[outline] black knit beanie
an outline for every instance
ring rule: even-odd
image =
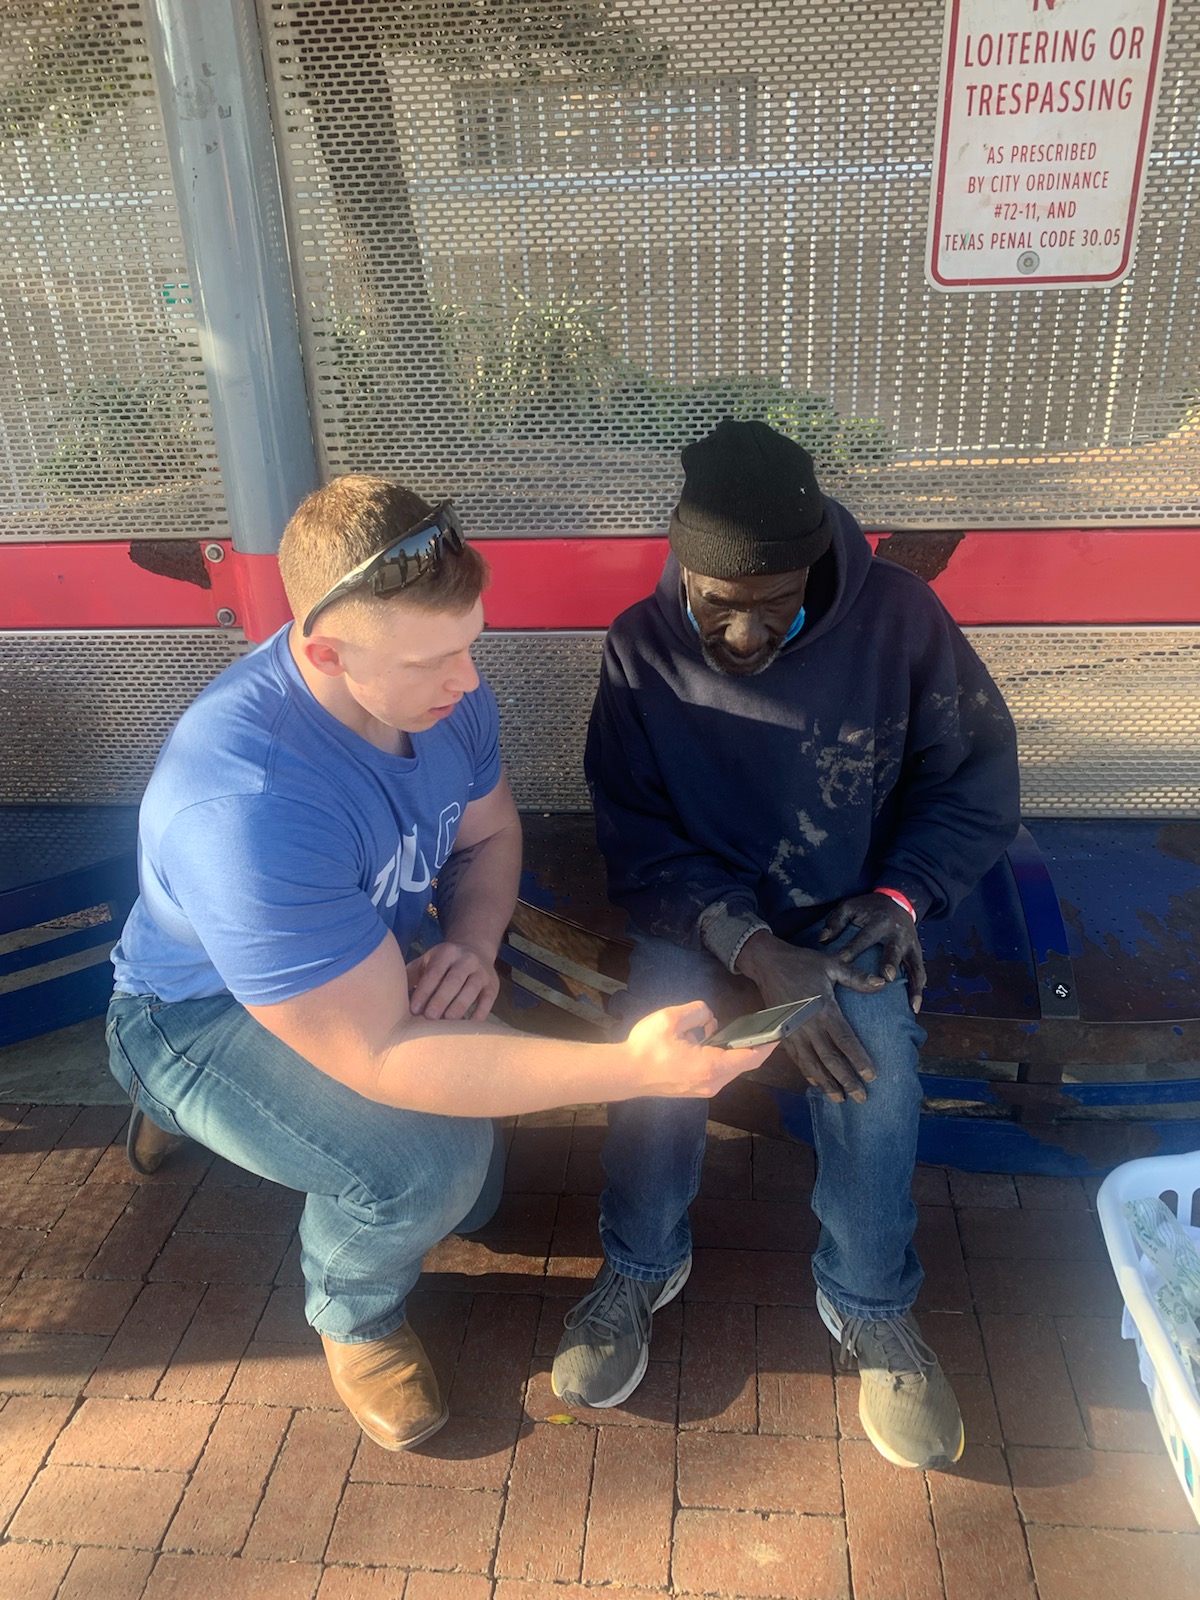
[[[686,480],[669,525],[670,546],[683,568],[710,578],[730,579],[809,568],[831,546],[832,530],[810,455],[802,447],[763,422],[724,419],[709,434],[684,448],[681,458]]]

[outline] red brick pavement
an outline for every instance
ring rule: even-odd
[[[924,1327],[959,1392],[970,1444],[955,1472],[925,1475],[890,1468],[862,1436],[855,1377],[835,1374],[829,1341],[813,1310],[807,1259],[814,1242],[809,1151],[713,1127],[703,1192],[695,1208],[696,1265],[684,1297],[658,1317],[647,1380],[624,1407],[569,1415],[551,1393],[548,1373],[565,1308],[593,1274],[602,1117],[592,1108],[523,1119],[512,1132],[509,1189],[498,1217],[481,1238],[449,1240],[432,1253],[411,1309],[451,1401],[452,1422],[421,1451],[392,1456],[363,1439],[336,1400],[304,1317],[294,1234],[301,1199],[196,1152],[146,1181],[123,1163],[118,1110],[7,1106],[0,1121],[0,1597],[43,1600],[597,1600],[700,1594],[806,1600],[1188,1600],[1200,1593],[1200,1532],[1175,1482],[1118,1321],[1119,1306],[1092,1209],[1093,1184],[919,1170]]]

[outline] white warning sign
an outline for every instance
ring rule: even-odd
[[[927,257],[927,278],[939,290],[958,290],[1110,285],[1120,281],[1132,267],[1139,202],[1149,152],[1155,102],[1171,0],[948,0]]]

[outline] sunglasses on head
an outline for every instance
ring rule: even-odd
[[[374,596],[385,596],[410,586],[438,568],[444,549],[457,555],[464,549],[465,541],[456,511],[450,501],[442,501],[430,515],[382,551],[361,563],[331,588],[308,613],[302,627],[303,636],[308,636],[318,615],[331,604],[357,589],[367,587]]]

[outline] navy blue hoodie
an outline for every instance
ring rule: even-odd
[[[825,604],[767,670],[752,678],[721,675],[706,665],[685,608],[679,565],[671,556],[655,593],[622,613],[609,631],[584,759],[612,898],[641,930],[695,948],[704,945],[729,964],[748,929],[765,924],[788,940],[819,923],[835,902],[883,884],[903,891],[920,915],[946,915],[1000,856],[1015,835],[1019,813],[1015,731],[1003,698],[959,629],[925,581],[873,554],[860,527],[844,506],[827,501],[835,535],[823,565]]]

